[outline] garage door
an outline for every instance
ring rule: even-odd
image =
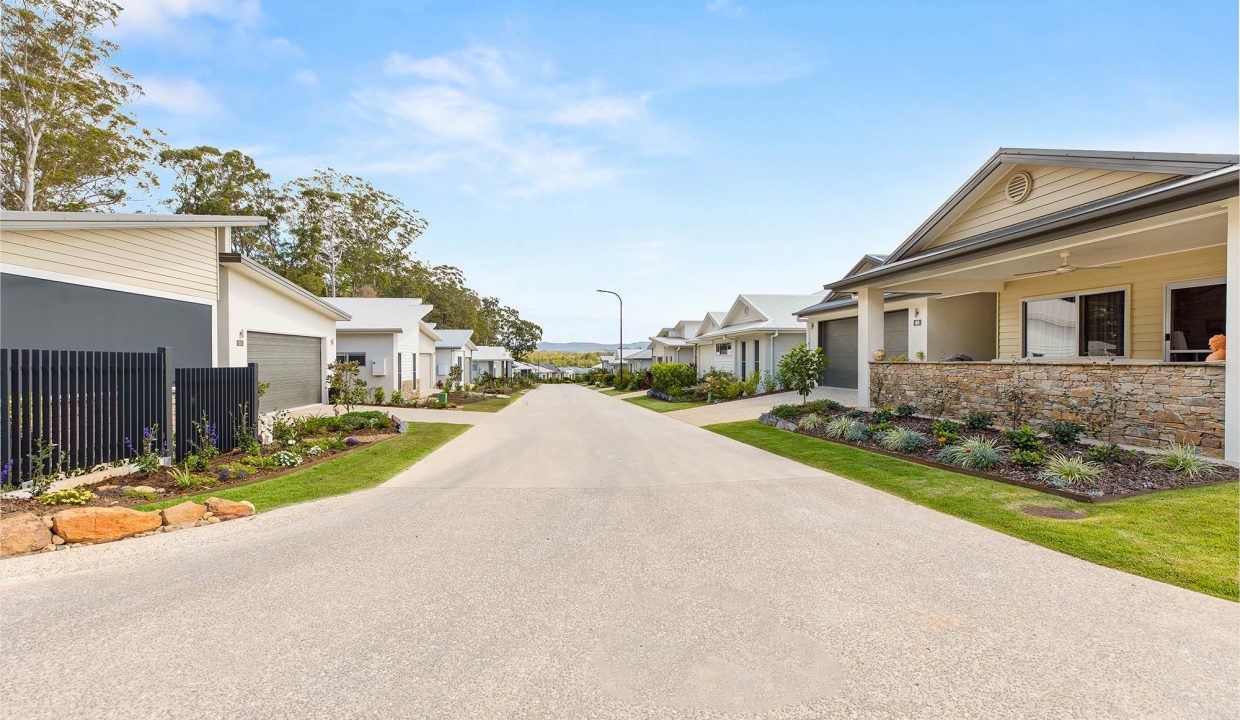
[[[819,344],[824,350],[828,364],[823,373],[821,384],[832,387],[857,388],[857,366],[858,322],[857,317],[826,321],[819,323]]]
[[[321,339],[312,337],[250,332],[248,336],[248,362],[257,363],[259,382],[271,383],[260,401],[261,413],[322,402],[323,365],[321,359]]]
[[[819,346],[823,348],[829,364],[823,373],[821,384],[833,387],[857,388],[857,365],[858,321],[856,317],[820,322],[818,326],[819,336]],[[898,310],[884,313],[884,348],[888,355],[906,355],[908,351],[908,310]]]

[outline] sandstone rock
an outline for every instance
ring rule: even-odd
[[[52,526],[52,519],[50,515],[42,516],[42,520],[46,527],[50,529]]]
[[[221,519],[218,517],[214,517],[214,516],[210,518],[209,518],[207,522],[211,524],[215,524],[221,522]]]
[[[203,505],[188,500],[177,505],[163,509],[161,513],[163,525],[173,527],[187,527],[192,525],[202,518],[206,510]]]
[[[15,490],[4,493],[2,497],[5,499],[30,499],[34,496],[29,490]]]
[[[86,507],[64,510],[53,514],[53,530],[70,543],[95,542],[108,542],[133,536],[159,528],[163,522],[159,512],[141,512],[121,507]]]
[[[58,535],[52,535],[52,543],[57,546],[63,545],[66,541]]]
[[[212,519],[229,520],[251,515],[255,512],[253,504],[247,501],[234,501],[213,497],[205,501],[206,509],[212,513]]]
[[[52,534],[39,517],[32,513],[22,513],[0,518],[0,557],[38,551],[52,544]]]

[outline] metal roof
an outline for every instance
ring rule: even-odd
[[[0,229],[114,228],[211,227],[266,226],[269,220],[262,216],[204,215],[181,214],[27,211],[1,210],[0,215]]]

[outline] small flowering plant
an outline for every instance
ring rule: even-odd
[[[323,453],[323,449],[318,445],[313,445],[306,450],[306,455],[313,457],[318,457]]]
[[[349,437],[344,440],[345,445],[349,447],[355,447],[360,442],[354,437]]]
[[[302,464],[303,460],[301,456],[290,450],[282,450],[275,453],[271,456],[271,460],[274,465],[280,467],[294,467]]]
[[[133,462],[141,472],[156,472],[160,466],[160,444],[158,438],[160,427],[156,424],[152,426],[144,428],[142,438],[140,442],[140,448],[135,447],[130,438],[126,436],[125,441],[126,447],[133,456]],[[166,446],[162,449],[166,452]]]

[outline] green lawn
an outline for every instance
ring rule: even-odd
[[[702,401],[669,402],[647,396],[640,396],[642,397],[629,398],[625,401],[653,411],[661,413],[703,406],[708,404]]]
[[[628,393],[634,391],[626,390],[620,390],[613,388],[610,388],[601,390],[604,395],[614,396]]]
[[[473,412],[486,412],[493,413],[503,409],[521,397],[527,391],[519,391],[505,398],[491,398],[479,402],[462,404],[459,406],[459,410]]]
[[[352,492],[373,487],[386,481],[471,427],[463,424],[431,423],[414,423],[405,434],[343,456],[280,477],[228,489],[204,492],[187,499],[200,502],[212,496],[233,500],[249,500],[259,513],[284,506]],[[156,510],[183,502],[188,498],[177,498],[141,506],[137,510]]]
[[[1024,488],[936,469],[777,429],[752,421],[712,425],[706,428],[733,439],[870,486],[951,515],[1092,562],[1231,600],[1240,600],[1238,578],[1240,564],[1240,494],[1236,483],[1209,487],[1159,492],[1103,504],[1082,503]],[[1039,519],[1016,511],[1026,504],[1077,509],[1088,514],[1083,520]]]

